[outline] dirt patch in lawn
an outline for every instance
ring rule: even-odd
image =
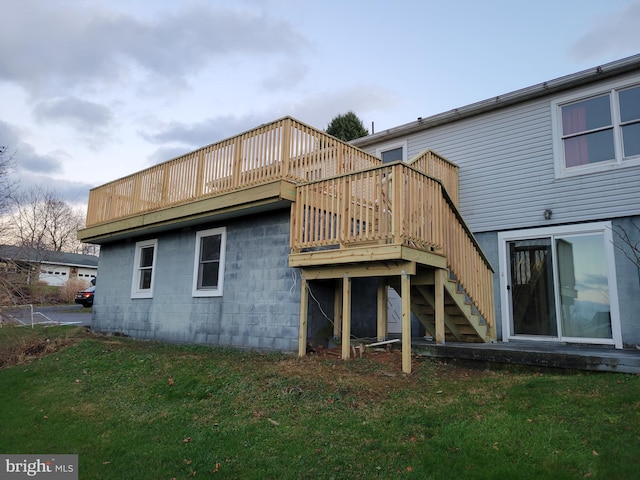
[[[461,380],[485,376],[490,372],[479,363],[476,367],[472,364],[463,364],[457,361],[448,361],[438,360],[423,356],[412,354],[411,358],[412,366],[412,372],[418,371],[425,363],[429,364],[431,377],[455,380]],[[363,358],[379,364],[382,368],[378,373],[383,376],[393,377],[397,375],[404,375],[402,371],[402,351],[395,345],[379,348],[361,348],[357,346],[351,350],[350,360],[355,361]],[[341,346],[330,348],[318,347],[309,352],[306,358],[315,358],[324,360],[331,359],[340,360],[342,356]]]
[[[41,328],[34,330],[29,329],[23,331],[20,327],[16,327],[11,325],[7,325],[2,328],[2,341],[0,341],[0,368],[5,368],[30,362],[34,360],[54,353],[70,345],[78,342],[82,339],[86,337],[87,333],[84,328],[75,328],[67,330],[63,334],[51,331],[51,335],[47,335],[47,330]]]

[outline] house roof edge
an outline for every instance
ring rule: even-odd
[[[631,56],[574,73],[497,96],[427,117],[420,117],[415,121],[352,140],[351,144],[360,148],[394,138],[480,114],[547,95],[574,87],[594,82],[614,76],[640,69],[640,54]]]

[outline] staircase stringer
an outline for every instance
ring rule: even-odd
[[[463,334],[462,334],[449,314],[445,312],[444,317],[444,323],[446,327],[453,336],[456,341],[462,341]],[[419,286],[414,289],[420,293],[420,294],[429,304],[435,311],[435,295],[423,286]],[[435,339],[435,325],[431,334]]]
[[[471,326],[483,342],[489,343],[491,341],[489,329],[489,325],[485,322],[483,325],[481,322],[481,316],[473,311],[472,305],[467,300],[466,293],[458,291],[458,283],[454,280],[448,279],[450,280],[444,282],[444,287],[449,296],[453,301],[458,309],[467,320]]]

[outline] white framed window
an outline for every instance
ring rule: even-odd
[[[132,283],[131,298],[152,298],[154,285],[157,250],[157,239],[136,242],[135,251]]]
[[[640,165],[640,84],[621,86],[612,85],[608,88],[589,91],[553,102],[554,143],[556,162],[556,178],[601,171],[635,165]]]
[[[376,156],[382,159],[383,163],[387,163],[400,160],[407,163],[407,140],[399,142],[386,144],[376,148]]]
[[[196,237],[194,264],[193,287],[192,295],[195,297],[205,297],[222,296],[223,292],[224,269],[226,245],[226,228],[221,227],[197,232]]]

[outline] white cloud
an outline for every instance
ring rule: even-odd
[[[3,7],[3,27],[0,32],[0,79],[21,83],[34,92],[64,88],[102,86],[123,86],[134,77],[136,70],[140,70],[152,77],[184,84],[190,76],[210,65],[215,59],[237,54],[261,56],[267,55],[294,56],[307,44],[306,38],[289,23],[251,11],[211,6],[206,3],[192,4],[174,12],[166,10],[152,20],[144,19],[102,8],[92,8],[68,4],[50,4],[33,0],[22,0]]]
[[[598,18],[596,24],[576,41],[570,49],[570,55],[580,61],[603,58],[607,58],[611,56],[619,57],[621,52],[625,52],[629,55],[640,51],[640,1],[634,1],[622,10],[615,13]]]
[[[0,145],[5,146],[9,152],[13,153],[18,172],[23,171],[32,173],[53,174],[62,172],[62,163],[58,156],[50,155],[44,155],[37,153],[35,149],[32,145],[21,140],[21,132],[16,128],[0,120]]]
[[[183,122],[171,122],[163,126],[157,131],[153,133],[147,132],[140,132],[140,135],[147,141],[158,144],[177,143],[188,146],[194,149],[231,137],[255,127],[264,121],[253,115],[249,115],[238,117],[229,115],[224,115],[198,122],[188,124]]]
[[[56,98],[44,101],[36,105],[34,112],[36,120],[42,123],[57,123],[61,122],[66,123],[81,132],[90,133],[101,133],[111,125],[113,121],[113,112],[107,107],[97,103],[73,97],[65,97],[63,98]]]

